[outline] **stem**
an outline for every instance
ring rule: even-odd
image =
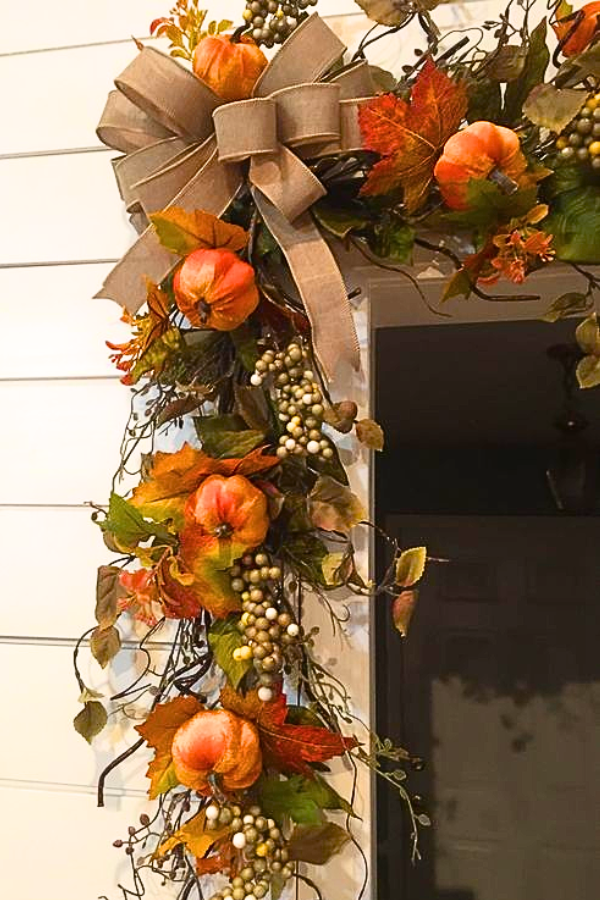
[[[97,807],[104,807],[104,789],[106,779],[110,772],[128,758],[140,749],[145,741],[141,737],[136,743],[118,756],[109,764],[108,764],[99,777],[98,781],[97,798]]]

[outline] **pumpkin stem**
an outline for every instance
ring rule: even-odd
[[[230,43],[234,44],[239,43],[244,32],[248,31],[248,25],[244,24],[236,29],[232,35],[230,39]]]
[[[233,532],[233,527],[229,523],[225,522],[218,526],[214,531],[214,535],[219,538],[226,538],[230,537]]]
[[[202,298],[197,302],[197,309],[200,320],[203,325],[206,324],[209,318],[211,311],[210,305]]]
[[[488,176],[489,180],[498,185],[502,192],[508,195],[514,194],[518,189],[518,184],[499,169],[495,168]]]

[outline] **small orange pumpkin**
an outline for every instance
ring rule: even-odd
[[[185,515],[187,520],[197,528],[199,538],[203,537],[216,539],[220,544],[229,542],[236,548],[232,551],[238,556],[260,544],[265,538],[269,525],[266,496],[243,475],[226,476],[212,475],[205,479],[198,489],[193,493],[186,504]]]
[[[230,37],[223,35],[207,36],[198,43],[193,56],[193,72],[208,85],[215,93],[226,101],[235,101],[249,98],[258,78],[267,65],[268,60],[262,51],[250,37],[242,36],[239,41],[233,41]]]
[[[175,275],[173,285],[177,306],[194,326],[226,331],[234,330],[252,313],[258,304],[259,297],[253,267],[242,260],[232,251],[224,249],[199,249],[188,255]]]
[[[583,6],[579,11],[560,18],[552,25],[558,39],[563,40],[570,35],[561,49],[564,56],[568,57],[582,52],[588,47],[600,27],[600,2],[596,0]]]
[[[220,787],[227,792],[242,790],[251,786],[258,778],[262,770],[262,756],[258,732],[251,722],[227,710],[202,710],[187,721],[176,731],[171,750],[175,773],[180,783],[201,793],[212,793],[209,776],[214,775],[218,777]]]
[[[450,137],[444,146],[442,155],[435,166],[434,173],[446,205],[452,209],[458,210],[467,209],[467,185],[471,179],[486,179],[495,169],[518,184],[527,169],[528,163],[522,152],[518,135],[510,129],[485,121],[477,121]]]

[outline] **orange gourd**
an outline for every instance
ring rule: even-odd
[[[467,186],[471,179],[486,179],[495,170],[518,184],[527,170],[528,163],[521,149],[518,135],[510,129],[485,121],[477,121],[450,137],[444,146],[442,155],[435,166],[434,173],[444,201],[451,209],[460,210],[467,208]]]
[[[568,57],[582,52],[587,48],[598,31],[600,26],[600,2],[596,1],[585,5],[577,12],[572,13],[567,16],[560,18],[552,25],[558,39],[562,40],[569,36],[562,48],[563,55]]]
[[[215,776],[222,790],[229,792],[247,789],[257,780],[262,770],[262,756],[257,729],[251,722],[227,710],[202,710],[187,721],[176,731],[171,750],[175,773],[180,783],[201,793],[213,793],[208,777]]]
[[[189,254],[175,274],[173,285],[177,306],[194,326],[224,331],[234,330],[255,310],[259,299],[253,267],[243,261],[232,251],[224,249],[200,249]]]
[[[226,101],[235,101],[249,98],[258,78],[266,66],[268,61],[261,49],[248,36],[242,36],[239,41],[233,41],[230,37],[223,35],[207,36],[198,43],[193,56],[193,72],[210,87],[219,96]]]

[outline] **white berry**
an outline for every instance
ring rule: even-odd
[[[246,845],[246,835],[242,832],[238,832],[233,835],[232,841],[233,845],[236,849],[244,849]]]
[[[273,698],[273,691],[269,688],[265,686],[261,686],[258,690],[258,697],[261,702],[270,702]]]
[[[298,624],[295,623],[291,623],[287,628],[286,630],[288,634],[292,637],[297,637],[299,634],[300,629],[299,628]]]
[[[265,616],[268,620],[273,621],[278,618],[278,610],[274,607],[268,607],[265,612]]]
[[[206,808],[206,816],[207,820],[212,821],[216,820],[219,816],[220,812],[219,808],[216,805],[212,804]]]
[[[253,386],[259,387],[261,386],[263,382],[263,378],[260,374],[255,372],[251,376],[250,381]]]

